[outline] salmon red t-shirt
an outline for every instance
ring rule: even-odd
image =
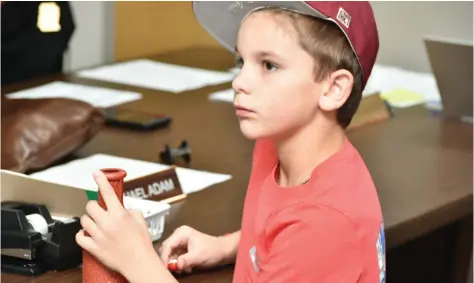
[[[279,187],[275,178],[275,172],[278,167],[277,155],[274,147],[266,141],[257,141],[255,145],[251,176],[244,206],[240,240],[233,281],[237,283],[257,282],[324,283],[364,283],[385,282],[385,243],[382,213],[374,183],[366,166],[358,152],[347,138],[341,150],[329,158],[314,169],[309,182],[300,186],[288,188]]]

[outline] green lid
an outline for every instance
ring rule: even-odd
[[[98,200],[98,191],[96,191],[86,190],[86,193],[88,200]]]

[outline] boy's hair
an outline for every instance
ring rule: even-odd
[[[313,57],[314,61],[314,73],[316,81],[320,81],[329,75],[330,73],[339,69],[345,69],[352,73],[354,78],[353,87],[350,96],[341,108],[337,112],[337,120],[340,125],[344,129],[348,127],[360,104],[364,84],[362,71],[357,58],[346,37],[338,26],[330,21],[320,19],[277,7],[270,7],[260,9],[253,12],[268,12],[277,16],[283,16],[289,19],[298,36],[301,47]]]

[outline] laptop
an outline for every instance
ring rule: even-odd
[[[472,123],[473,119],[473,42],[466,42],[456,41],[449,39],[445,39],[425,37],[424,42],[428,57],[438,88],[440,94],[444,117],[454,118]]]

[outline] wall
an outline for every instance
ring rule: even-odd
[[[116,14],[115,28],[116,32],[115,41],[115,59],[119,60],[123,60],[181,49],[193,46],[200,46],[221,47],[199,24],[193,14],[191,2],[185,1],[172,2],[166,1],[159,2],[115,2],[115,8]]]
[[[193,16],[189,2],[72,2],[77,25],[77,30],[71,42],[70,60],[68,68],[73,70],[112,61],[114,58],[120,60],[197,45],[216,46],[216,42],[198,26]],[[380,34],[380,51],[377,63],[398,66],[417,71],[429,71],[429,66],[422,39],[424,35],[438,36],[473,41],[473,2],[434,2],[430,1],[414,2],[377,2],[372,2]]]
[[[422,38],[426,35],[451,38],[466,41],[473,42],[473,2],[459,2],[449,1],[445,2],[425,1],[418,2],[416,1],[403,2],[399,1],[389,2],[377,2],[375,1],[371,3],[373,7],[379,31],[380,45],[379,57],[377,62],[383,64],[398,66],[417,71],[430,71],[428,59],[424,47]]]
[[[76,29],[70,43],[70,47],[65,59],[64,67],[66,71],[76,70],[102,64],[113,61],[113,52],[114,48],[113,44],[114,34],[114,2],[96,1],[91,2],[87,1],[82,2],[76,1],[70,1],[76,25]]]

